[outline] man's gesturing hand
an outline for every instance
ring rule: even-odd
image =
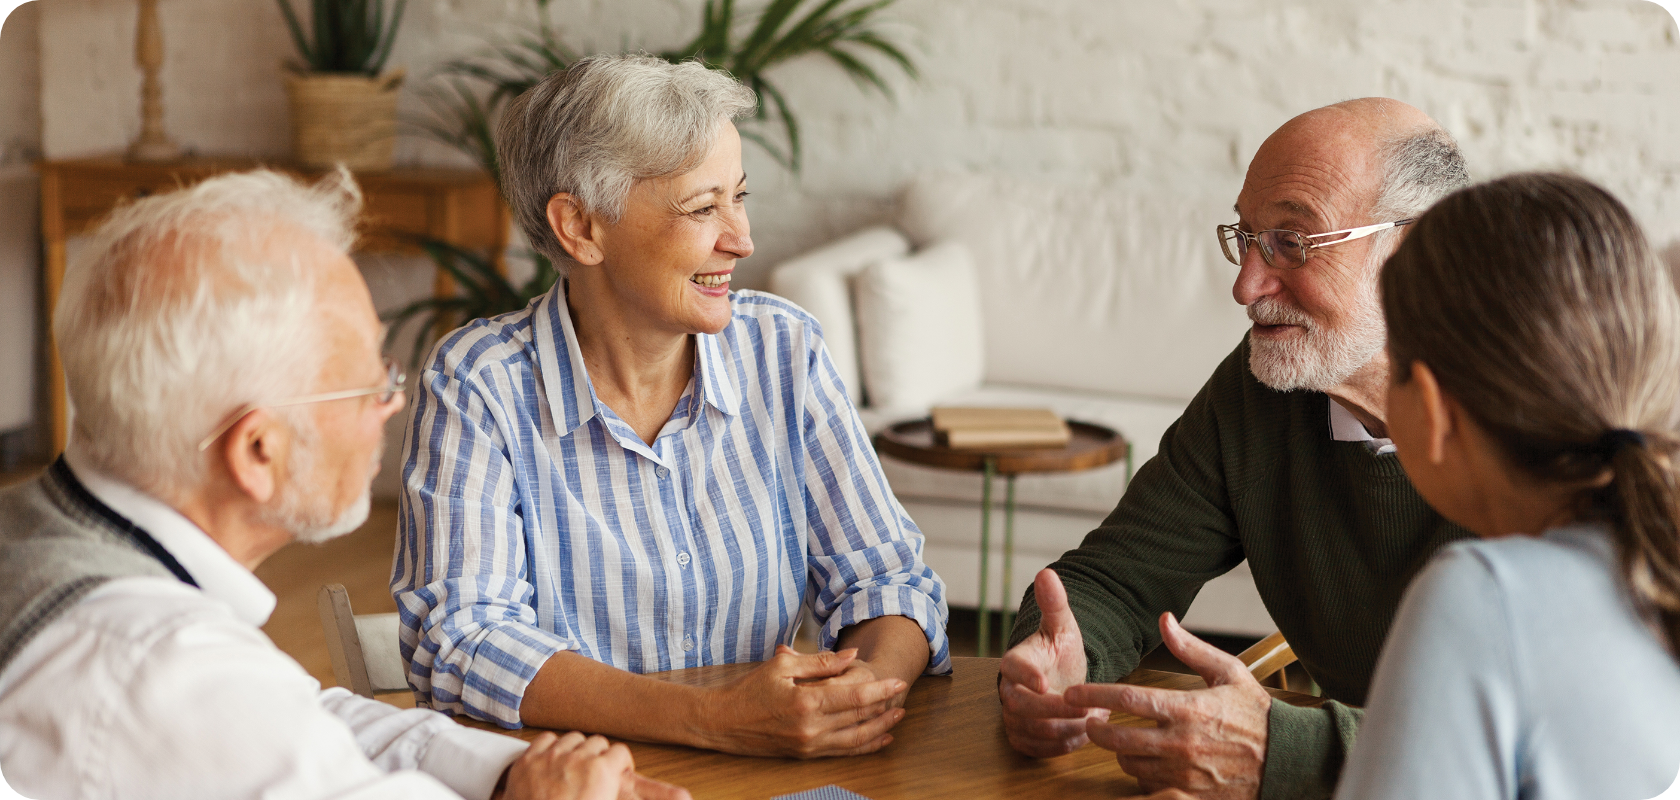
[[[1138,780],[1144,791],[1180,790],[1199,800],[1257,797],[1266,752],[1271,698],[1240,661],[1187,633],[1170,613],[1161,615],[1162,637],[1172,653],[1198,673],[1210,688],[1186,692],[1116,684],[1086,684],[1070,688],[1065,694],[1070,704],[1100,706],[1157,721],[1158,728],[1128,728],[1093,720],[1088,725],[1089,738],[1103,748],[1116,752],[1119,766]]]
[[[711,748],[741,755],[770,755],[808,758],[865,754],[891,743],[889,731],[906,714],[898,705],[909,686],[901,679],[872,680],[855,671],[844,680],[824,680],[844,675],[856,659],[856,649],[805,655],[779,645],[775,656],[734,682],[715,691],[709,703],[712,732],[708,737]]]
[[[1066,591],[1057,574],[1047,567],[1035,576],[1034,594],[1041,613],[1040,629],[1004,654],[1000,666],[999,692],[1006,734],[1012,746],[1021,753],[1036,757],[1052,757],[1070,752],[1088,743],[1086,719],[1106,720],[1109,712],[1103,708],[1089,708],[1064,700],[1063,691],[1086,680],[1087,662],[1078,624],[1069,607]]]

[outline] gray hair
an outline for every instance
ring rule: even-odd
[[[316,319],[314,271],[296,255],[270,243],[276,234],[300,230],[347,254],[354,241],[354,222],[361,206],[361,194],[348,173],[341,170],[311,187],[276,172],[260,171],[216,177],[180,191],[143,199],[118,209],[98,227],[70,267],[53,319],[53,333],[62,360],[74,413],[71,446],[95,468],[168,501],[203,483],[209,458],[197,450],[198,441],[239,406],[307,392],[317,379],[322,330]]]
[[[565,71],[553,73],[510,103],[496,134],[504,194],[527,240],[563,273],[574,263],[549,227],[547,204],[556,193],[573,194],[585,211],[615,224],[622,216],[628,193],[635,181],[683,173],[696,167],[714,145],[722,123],[752,112],[758,104],[752,91],[725,73],[708,69],[698,61],[675,64],[643,54],[593,56],[578,60]]]
[[[1385,145],[1382,155],[1384,163],[1383,182],[1371,211],[1372,222],[1386,222],[1418,217],[1442,198],[1470,184],[1471,180],[1466,161],[1455,139],[1441,127],[1431,127],[1392,140]],[[1379,266],[1399,245],[1400,229],[1392,229],[1378,234],[1371,248],[1372,263]]]

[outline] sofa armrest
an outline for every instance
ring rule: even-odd
[[[869,266],[885,259],[901,257],[908,253],[910,245],[904,236],[890,227],[876,226],[840,239],[778,265],[770,272],[770,291],[796,304],[816,318],[823,328],[826,345],[854,405],[861,405],[863,385],[858,356],[857,330],[850,283],[852,277]]]

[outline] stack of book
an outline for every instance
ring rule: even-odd
[[[932,410],[933,426],[938,436],[952,449],[985,449],[1011,447],[1063,447],[1071,440],[1071,433],[1065,421],[1048,409],[1034,408],[937,407]]]

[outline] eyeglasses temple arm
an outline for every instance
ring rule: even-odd
[[[298,397],[279,402],[248,405],[241,408],[220,425],[198,445],[198,451],[203,452],[217,439],[240,420],[259,408],[275,408],[344,399],[382,393],[392,388],[387,386],[364,389],[346,390]],[[397,385],[400,389],[401,381]]]

